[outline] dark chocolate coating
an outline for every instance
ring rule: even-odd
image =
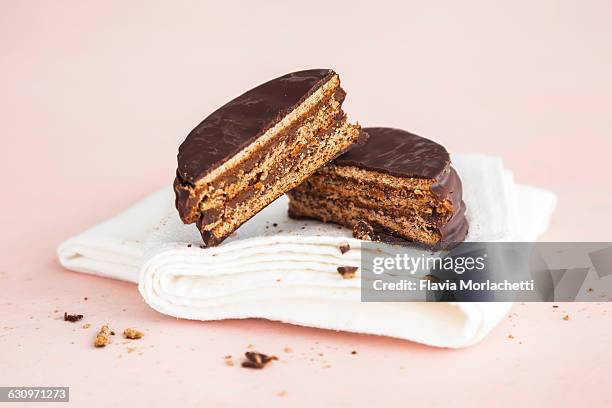
[[[363,128],[370,137],[363,145],[352,149],[334,161],[335,165],[349,165],[361,168],[383,172],[400,177],[408,177],[436,179],[447,169],[450,163],[450,156],[444,147],[430,140],[399,129],[380,127]]]
[[[177,175],[185,182],[192,184],[239,152],[276,124],[286,115],[335,75],[332,69],[313,69],[291,73],[269,81],[250,90],[216,110],[193,129],[179,148]]]

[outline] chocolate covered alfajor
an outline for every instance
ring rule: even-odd
[[[467,235],[468,225],[465,215],[465,205],[462,200],[462,185],[458,174],[451,166],[450,156],[444,147],[430,140],[399,129],[377,127],[362,129],[370,136],[366,142],[352,149],[318,171],[299,186],[288,193],[290,198],[289,215],[294,218],[312,218],[327,222],[334,222],[359,231],[372,229],[365,239],[406,240],[431,248],[443,249],[463,241]]]
[[[237,97],[211,114],[193,130],[179,148],[178,165],[174,187],[176,195],[176,206],[184,223],[196,223],[205,244],[209,246],[220,243],[242,224],[274,200],[299,184],[314,172],[346,150],[360,137],[359,125],[350,124],[341,107],[346,94],[341,87],[338,74],[331,69],[315,69],[287,74],[267,82]]]

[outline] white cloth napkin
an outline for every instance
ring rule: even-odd
[[[176,317],[201,320],[256,317],[313,327],[396,337],[439,347],[464,347],[480,341],[506,314],[511,303],[360,303],[360,279],[342,279],[335,269],[339,266],[360,266],[361,242],[352,238],[350,231],[332,224],[293,220],[287,217],[287,199],[283,196],[246,223],[219,247],[201,249],[198,230],[192,225],[183,225],[173,207],[173,193],[169,188],[151,195],[119,215],[61,244],[58,251],[61,264],[67,269],[139,283],[139,289],[148,305],[161,312]],[[547,191],[515,184],[511,173],[504,169],[501,159],[477,155],[455,155],[452,160],[463,181],[467,215],[470,225],[469,241],[533,241],[546,229],[556,202],[555,196]],[[337,247],[347,241],[352,249],[343,255]]]

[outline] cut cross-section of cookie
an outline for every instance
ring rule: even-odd
[[[399,129],[385,128],[364,128],[369,137],[365,143],[352,149],[321,169],[288,194],[290,198],[289,215],[294,218],[311,218],[338,223],[350,228],[358,226],[371,228],[372,232],[364,239],[375,240],[371,235],[380,234],[380,239],[401,243],[397,238],[418,243],[431,248],[442,248],[451,246],[464,240],[468,230],[460,178],[450,164],[449,154],[444,147],[432,141]]]
[[[338,74],[328,69],[315,69],[288,74],[265,83],[239,96],[210,115],[193,130],[179,148],[177,173],[174,185],[176,196],[176,206],[184,223],[197,223],[205,244],[211,246],[220,243],[242,224],[278,197],[298,185],[315,171],[345,151],[361,137],[359,125],[350,124],[341,108],[345,96]]]

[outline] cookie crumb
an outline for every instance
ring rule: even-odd
[[[380,241],[379,237],[375,233],[373,227],[369,224],[363,220],[360,220],[354,225],[353,230],[353,237],[357,239],[368,241]]]
[[[75,322],[80,321],[84,316],[81,314],[67,314],[67,312],[64,312],[64,321]]]
[[[286,394],[288,394],[286,390],[283,390],[279,392],[278,395],[280,397],[284,397],[288,395]]]
[[[136,349],[131,347],[127,347],[127,353],[129,354],[135,351]]]
[[[351,248],[349,244],[345,242],[344,242],[339,245],[339,249],[342,254],[344,254],[350,250]]]
[[[293,352],[292,348],[288,347],[285,347],[283,350],[284,352],[289,353]]]
[[[224,357],[224,361],[225,365],[230,366],[234,366],[234,361],[233,363],[232,357],[231,355],[227,355]]]
[[[85,329],[89,329],[91,326],[91,324],[89,323],[87,323],[83,325],[82,328]]]
[[[132,328],[126,328],[123,333],[126,338],[131,339],[141,339],[144,335],[144,333]]]
[[[97,347],[105,347],[110,341],[110,333],[111,333],[109,328],[108,325],[103,325],[98,332],[94,341],[94,346]]]
[[[512,334],[508,334],[507,338],[508,337],[510,339],[514,339],[515,338]]]
[[[343,279],[351,279],[355,277],[355,274],[358,269],[358,267],[350,266],[339,266],[341,267],[337,267],[337,272],[341,275]]]
[[[273,360],[278,360],[277,356],[269,356],[261,353],[248,351],[249,352],[245,352],[245,356],[247,360],[241,363],[242,367],[247,368],[259,369],[263,369],[267,364]]]
[[[570,320],[570,317],[567,313],[563,318],[563,320],[567,321]]]

